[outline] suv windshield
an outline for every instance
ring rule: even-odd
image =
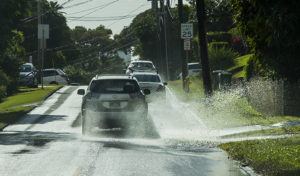
[[[22,65],[20,68],[20,72],[29,72],[33,71],[31,66],[29,65]]]
[[[90,91],[96,93],[135,93],[139,91],[140,90],[138,85],[136,81],[134,80],[120,80],[114,79],[110,80],[99,80],[91,82]]]
[[[153,69],[153,64],[149,63],[137,62],[136,63],[132,63],[130,67],[136,69]]]
[[[200,67],[201,69],[200,64],[194,63],[196,64],[189,64],[188,67],[189,71],[191,69],[200,69]]]
[[[160,82],[160,79],[158,75],[134,75],[135,78],[140,82]]]

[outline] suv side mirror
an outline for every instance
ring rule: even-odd
[[[84,95],[85,94],[85,90],[83,89],[78,89],[77,92],[78,95]]]
[[[169,84],[166,82],[162,83],[166,86]]]
[[[149,95],[151,93],[149,89],[144,89],[143,92],[145,95]]]

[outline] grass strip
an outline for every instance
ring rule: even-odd
[[[45,89],[37,88],[20,88],[18,93],[9,97],[7,97],[4,101],[0,103],[0,130],[1,130],[8,125],[11,124],[15,123],[21,117],[30,111],[35,107],[37,103],[39,103],[62,87],[63,86],[51,86],[47,87],[43,88]]]
[[[181,78],[180,80],[170,81],[168,83],[169,86],[176,95],[180,100],[185,102],[190,101],[196,101],[201,99],[205,97],[204,92],[203,84],[202,80],[197,77],[190,77],[190,83],[189,85],[190,91],[191,92],[187,93],[183,90],[182,82]]]
[[[248,137],[262,136],[277,135],[284,135],[289,134],[300,135],[300,126],[293,126],[289,127],[276,127],[271,129],[267,129],[254,131],[246,132],[235,134],[223,136],[221,137],[225,138],[232,138],[239,137],[237,138]]]
[[[251,141],[233,142],[222,144],[219,147],[226,151],[232,158],[241,162],[245,166],[249,166],[253,168],[257,173],[268,176],[277,176],[282,175],[289,176],[300,175],[300,136],[295,136],[287,138],[279,139],[255,140]]]

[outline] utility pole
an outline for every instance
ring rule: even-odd
[[[166,22],[167,16],[166,8],[164,5],[163,10],[163,14],[164,30],[164,39],[165,49],[164,53],[165,51],[165,55],[166,71],[166,78],[167,80],[165,81],[169,81],[170,80],[169,73],[169,65],[168,50],[167,32],[167,26]]]
[[[38,39],[38,57],[37,57],[39,65],[39,69],[41,80],[42,90],[43,88],[43,62],[41,57],[43,54],[41,53],[42,43],[43,41],[40,39]],[[39,27],[42,23],[42,14],[41,5],[40,1],[42,0],[37,0],[37,8],[38,24],[38,33],[39,31]]]
[[[159,15],[158,4],[158,0],[152,0],[152,9],[156,19],[157,23],[157,32],[156,43],[156,47],[157,53],[156,51],[155,65],[157,65],[160,72],[161,71],[163,70],[162,67],[161,62],[162,58],[161,53],[161,46],[160,39],[161,41],[160,32],[160,24]]]
[[[211,95],[212,93],[212,85],[210,71],[208,56],[207,45],[207,40],[205,26],[206,25],[205,22],[206,19],[205,14],[205,7],[204,0],[197,0],[196,3],[197,12],[198,28],[199,47],[200,49],[200,58],[202,66],[203,83],[205,90],[205,94],[207,97]]]
[[[184,46],[183,39],[180,39],[180,52],[181,60],[182,70],[181,68],[182,72],[182,81],[183,85],[182,85],[184,90],[186,90],[186,89],[188,85],[186,84],[187,70],[187,63],[184,51]],[[183,2],[182,0],[178,0],[178,13],[180,22],[180,26],[183,22],[184,24],[183,13]]]
[[[161,52],[162,56],[161,64],[164,71],[164,74],[165,80],[168,80],[169,75],[168,68],[168,56],[167,43],[166,30],[166,26],[165,9],[164,0],[160,0],[160,14],[159,16],[160,34]]]

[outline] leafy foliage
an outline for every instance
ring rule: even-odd
[[[300,1],[286,0],[271,1],[269,0],[251,0],[245,1],[235,0],[231,0],[234,8],[236,22],[240,31],[247,37],[249,44],[255,54],[257,61],[256,63],[261,64],[263,69],[272,71],[270,73],[275,76],[285,78],[291,81],[300,79],[300,62],[299,58],[300,52],[300,37],[299,33],[300,27],[300,10],[299,12]]]
[[[22,61],[21,59],[24,55],[25,53],[24,48],[20,45],[23,41],[23,35],[22,33],[17,31],[13,31],[14,36],[12,36],[11,40],[7,43],[7,47],[3,54],[0,58],[0,67],[8,77],[9,81],[7,87],[7,94],[11,94],[17,90],[17,83],[19,75],[19,65],[20,67]]]
[[[226,0],[205,0],[205,5],[207,18],[206,25],[207,31],[227,31],[233,27],[233,21],[232,19],[233,13],[230,1]],[[190,18],[194,21],[196,21],[196,0],[189,0],[189,4],[190,3],[193,10],[193,12]]]
[[[231,49],[227,47],[214,47],[214,45],[213,45],[209,47],[208,48],[208,52],[210,65],[212,70],[226,70],[234,65],[234,59],[238,57],[238,54]]]

